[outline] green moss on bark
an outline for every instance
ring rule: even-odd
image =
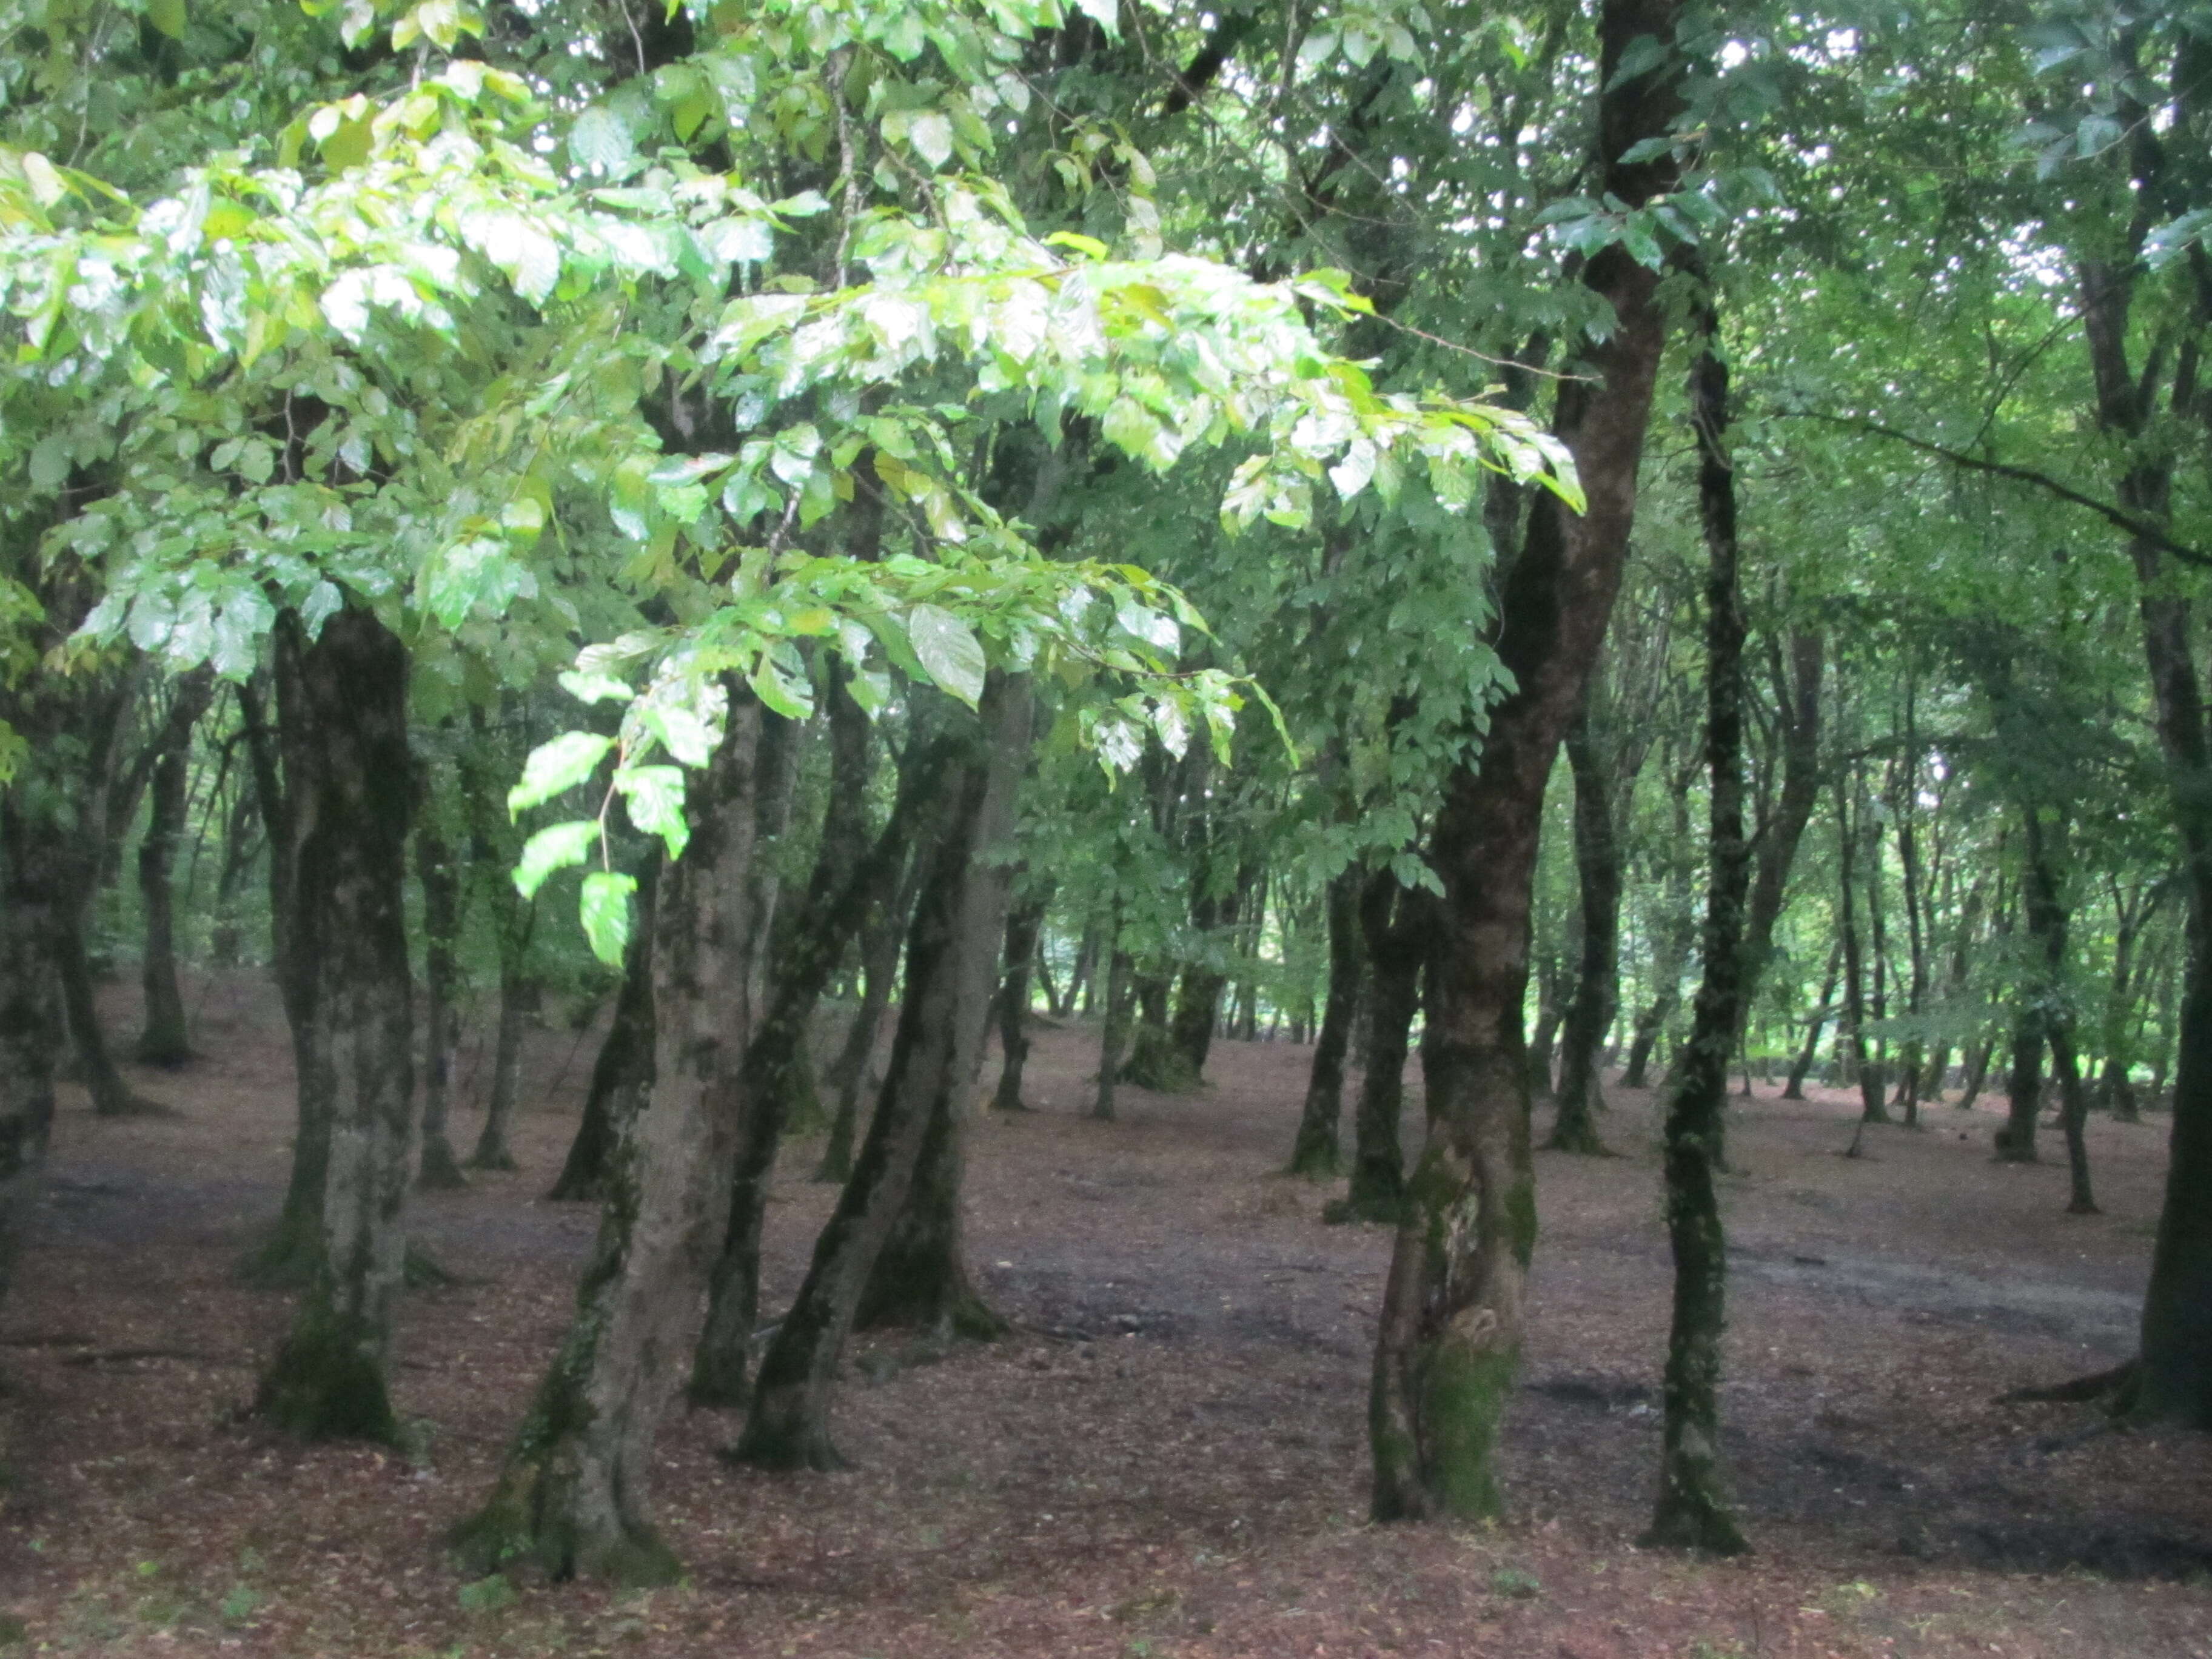
[[[276,1427],[309,1439],[352,1438],[397,1445],[400,1436],[372,1334],[331,1314],[303,1315],[260,1382],[255,1412]]]
[[[1427,1357],[1421,1418],[1429,1443],[1428,1482],[1440,1511],[1461,1519],[1492,1519],[1502,1513],[1502,1498],[1492,1461],[1498,1430],[1515,1381],[1518,1357],[1516,1352],[1471,1352],[1447,1340]]]

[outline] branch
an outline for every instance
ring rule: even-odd
[[[2068,502],[2086,508],[2138,538],[2197,567],[2212,568],[2212,554],[2174,539],[2168,532],[2148,520],[2139,519],[2118,507],[2088,495],[2033,469],[1978,458],[1871,421],[1827,415],[1816,411],[1796,411],[1804,417],[1894,441],[1963,468],[2031,485]]]

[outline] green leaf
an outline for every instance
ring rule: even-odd
[[[151,25],[161,33],[173,40],[181,40],[186,23],[186,8],[185,0],[148,0],[144,15]]]
[[[568,142],[571,158],[580,166],[601,169],[611,174],[619,174],[635,155],[635,143],[627,124],[605,106],[595,106],[579,116],[570,131]]]
[[[1079,9],[1097,24],[1111,38],[1118,38],[1118,14],[1116,0],[1077,0]]]
[[[512,817],[589,779],[604,757],[616,745],[613,738],[582,732],[568,732],[536,748],[527,758],[522,781],[508,792],[508,804]]]
[[[628,873],[601,871],[586,875],[582,884],[580,902],[580,917],[593,954],[606,966],[621,967],[630,930],[629,896],[637,886],[636,878]]]
[[[932,110],[915,113],[907,132],[908,140],[915,150],[934,167],[942,167],[951,157],[954,135],[949,118],[941,112]]]
[[[586,819],[560,823],[537,832],[526,842],[513,878],[517,890],[526,898],[532,897],[555,872],[584,863],[598,843],[602,831],[597,820]]]
[[[613,775],[613,787],[623,797],[629,821],[641,832],[662,837],[671,860],[680,857],[689,840],[689,829],[684,811],[686,792],[685,775],[680,766],[644,765],[619,768]]]
[[[44,490],[59,489],[67,481],[71,464],[70,444],[67,435],[61,433],[48,433],[33,446],[29,459],[30,478],[33,487]]]
[[[983,690],[987,665],[983,650],[967,624],[951,612],[927,603],[913,605],[906,618],[908,638],[922,668],[935,685],[973,708],[977,705]]]

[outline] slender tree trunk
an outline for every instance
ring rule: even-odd
[[[192,734],[214,699],[213,673],[204,667],[176,682],[150,781],[150,817],[139,851],[137,868],[145,923],[141,976],[146,1022],[134,1052],[142,1063],[175,1066],[192,1060],[176,958],[172,874],[176,852],[186,829]]]
[[[1889,963],[1887,946],[1882,825],[1873,811],[1862,778],[1860,790],[1862,803],[1861,826],[1869,841],[1865,869],[1868,941],[1872,957],[1869,1013],[1878,1026],[1888,1018]],[[1871,1062],[1861,1056],[1859,1080],[1863,1101],[1869,1103],[1864,1121],[1888,1122],[1886,1107],[1889,1048],[1887,1036],[1875,1039]]]
[[[96,1007],[94,975],[86,943],[85,915],[91,907],[91,892],[80,887],[66,905],[52,968],[58,982],[76,1060],[96,1115],[109,1117],[143,1115],[153,1109],[130,1088],[115,1063]]]
[[[1820,780],[1821,695],[1825,668],[1825,638],[1817,630],[1791,629],[1787,637],[1786,664],[1779,644],[1770,649],[1770,673],[1778,712],[1783,719],[1783,778],[1772,813],[1759,822],[1744,934],[1744,980],[1740,1003],[1740,1018],[1747,1019],[1774,953],[1773,935],[1786,902],[1789,881],[1803,836],[1818,804]]]
[[[1604,1035],[1614,1018],[1618,997],[1619,921],[1622,882],[1612,780],[1584,712],[1565,741],[1575,781],[1574,841],[1583,920],[1577,972],[1563,1023],[1557,1115],[1549,1149],[1585,1154],[1602,1154],[1605,1149],[1595,1128],[1595,1113],[1602,1107],[1599,1057]]]
[[[1658,278],[1614,245],[1590,258],[1581,280],[1611,308],[1612,331],[1585,350],[1586,375],[1562,385],[1554,424],[1574,458],[1588,507],[1579,517],[1540,495],[1500,592],[1498,652],[1516,689],[1492,710],[1478,770],[1462,765],[1448,778],[1431,859],[1445,888],[1423,1050],[1429,1120],[1384,1292],[1370,1406],[1376,1518],[1492,1515],[1500,1506],[1492,1449],[1518,1364],[1535,1216],[1524,1017],[1532,888],[1546,784],[1607,626],[1628,547],[1638,465],[1667,327],[1655,295]],[[1675,61],[1624,74],[1623,56],[1632,42],[1674,40],[1678,0],[1601,0],[1596,185],[1632,206],[1674,186],[1671,154],[1631,164],[1617,159],[1669,131],[1680,106]]]
[[[1670,1098],[1665,1137],[1667,1218],[1674,1267],[1673,1310],[1665,1376],[1661,1474],[1650,1543],[1717,1553],[1736,1554],[1747,1547],[1724,1493],[1721,1467],[1718,1395],[1726,1288],[1726,1238],[1715,1192],[1713,1147],[1723,1120],[1728,1060],[1741,1024],[1743,910],[1750,872],[1742,802],[1742,653],[1746,631],[1739,593],[1734,474],[1727,447],[1728,371],[1715,349],[1716,318],[1703,307],[1705,343],[1691,369],[1691,411],[1701,452],[1699,502],[1707,551],[1707,753],[1711,780],[1709,883],[1703,969],[1692,1036]]]
[[[1371,1011],[1370,1060],[1363,1073],[1356,1115],[1355,1152],[1347,1195],[1340,1208],[1333,1206],[1325,1218],[1398,1224],[1404,1218],[1405,1183],[1401,1133],[1403,1092],[1402,1079],[1411,1024],[1419,1008],[1419,979],[1433,939],[1433,916],[1428,894],[1401,887],[1395,874],[1387,867],[1369,875],[1360,901]]]
[[[638,878],[636,924],[626,949],[623,976],[609,1029],[596,1059],[582,1115],[557,1179],[545,1197],[553,1201],[602,1201],[607,1195],[607,1180],[623,1125],[632,1121],[653,1087],[656,1040],[653,948],[655,896],[664,862],[657,842],[645,860]]]
[[[1838,924],[1844,961],[1844,1006],[1838,1037],[1847,1043],[1851,1075],[1860,1089],[1863,1109],[1862,1123],[1888,1121],[1880,1080],[1869,1062],[1864,1032],[1866,1016],[1865,981],[1856,908],[1857,821],[1849,802],[1850,783],[1840,771],[1836,784],[1839,884]]]
[[[891,817],[871,845],[863,807],[871,760],[868,716],[850,697],[842,668],[834,670],[832,787],[813,869],[800,900],[779,920],[773,998],[744,1055],[744,1088],[752,1105],[736,1157],[727,1230],[710,1282],[708,1316],[695,1358],[689,1395],[694,1405],[736,1406],[747,1398],[746,1367],[757,1321],[763,1229],[776,1149],[797,1094],[792,1081],[809,1062],[805,1040],[816,1007],[872,902],[905,860],[914,822],[939,788],[945,750],[917,733],[911,740]],[[781,807],[763,814],[763,833],[769,833]]]
[[[1005,938],[1005,974],[996,1006],[1003,1063],[993,1100],[994,1109],[1009,1113],[1028,1109],[1022,1099],[1023,1076],[1030,1046],[1027,1028],[1030,1013],[1031,968],[1037,958],[1039,939],[1054,890],[1048,882],[1009,910]]]
[[[447,1125],[459,1045],[458,945],[461,917],[461,884],[452,848],[445,839],[427,824],[416,831],[416,865],[424,902],[425,970],[425,1065],[418,1183],[424,1189],[451,1190],[467,1185],[449,1139]]]
[[[309,796],[319,750],[301,679],[301,657],[308,644],[296,612],[281,612],[273,629],[271,668],[278,715],[273,730],[264,718],[259,692],[250,684],[239,686],[238,694],[269,850],[268,886],[271,925],[271,968],[284,1009],[294,1052],[296,1112],[293,1154],[283,1206],[272,1232],[246,1264],[250,1276],[266,1283],[302,1283],[315,1272],[322,1248],[324,1198],[331,1146],[333,1083],[326,1060],[312,931],[299,875],[303,841],[314,828]]]
[[[408,657],[404,647],[368,610],[348,603],[297,658],[299,700],[285,718],[301,732],[295,753],[313,758],[292,769],[298,827],[296,968],[315,978],[317,1089],[329,1103],[330,1136],[321,1212],[322,1245],[287,1339],[259,1380],[256,1409],[274,1425],[311,1437],[340,1437],[396,1441],[398,1425],[386,1391],[393,1304],[401,1283],[413,1110],[413,992],[405,925],[404,887],[412,777],[407,730]]]
[[[690,842],[659,877],[653,925],[656,1048],[650,1102],[618,1129],[599,1232],[577,1294],[575,1317],[520,1428],[488,1504],[451,1539],[460,1556],[479,1572],[531,1560],[555,1578],[579,1576],[633,1585],[672,1583],[683,1569],[651,1520],[649,1487],[659,1422],[690,1360],[709,1268],[724,1233],[732,1160],[745,1109],[738,1072],[752,1024],[753,952],[763,945],[754,861],[762,708],[741,681],[730,681],[724,732],[706,769],[690,781]]]
[[[1790,1072],[1782,1098],[1794,1100],[1804,1100],[1803,1084],[1814,1062],[1827,1012],[1832,1006],[1842,957],[1842,945],[1839,939],[1832,947],[1818,1002],[1808,1022],[1806,1039]]]
[[[1133,965],[1127,952],[1120,948],[1121,922],[1118,905],[1103,947],[1108,957],[1108,971],[1103,989],[1104,1011],[1096,1090],[1091,1116],[1097,1121],[1109,1121],[1115,1120],[1116,1085],[1121,1073],[1129,1036],[1133,993],[1131,984]]]
[[[1328,886],[1327,911],[1329,946],[1329,988],[1297,1136],[1289,1165],[1290,1174],[1315,1177],[1333,1177],[1341,1168],[1340,1136],[1341,1101],[1346,1053],[1361,995],[1365,969],[1361,927],[1362,873],[1355,866],[1339,873]]]
[[[510,1171],[519,1167],[511,1148],[511,1125],[520,1092],[523,1044],[526,1031],[538,1013],[541,992],[538,981],[526,974],[519,954],[526,948],[526,925],[525,942],[517,946],[517,960],[502,965],[491,1082],[480,1135],[467,1163],[474,1170]]]
[[[1692,901],[1689,861],[1680,852],[1691,841],[1686,781],[1672,793],[1675,847],[1669,859],[1666,888],[1667,922],[1654,956],[1652,971],[1655,985],[1653,998],[1636,1020],[1622,1082],[1624,1088],[1647,1087],[1647,1071],[1655,1047],[1680,1005],[1682,975],[1697,934],[1697,919]]]
[[[885,874],[872,901],[873,919],[864,927],[860,949],[864,979],[862,1000],[840,1054],[831,1066],[828,1079],[836,1091],[837,1101],[816,1181],[841,1183],[850,1177],[861,1097],[870,1081],[870,1068],[898,975],[902,946],[926,870],[927,835],[919,833],[899,875]]]
[[[975,750],[958,772],[908,945],[908,986],[883,1094],[855,1170],[817,1244],[807,1278],[763,1360],[737,1457],[768,1467],[830,1468],[841,1462],[829,1437],[830,1385],[865,1292],[879,1310],[895,1283],[902,1309],[929,1307],[949,1317],[955,1304],[974,1298],[962,1260],[958,1199],[962,1121],[980,1062],[1004,921],[1006,872],[984,855],[1012,831],[1014,796],[1026,757],[1034,698],[1026,679],[994,676],[985,690]],[[887,1246],[892,1250],[886,1275],[871,1285]],[[923,1200],[909,1212],[909,1197],[919,1187]],[[916,1181],[926,1149],[936,1153]]]

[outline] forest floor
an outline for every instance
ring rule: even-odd
[[[543,1201],[577,1112],[595,1038],[538,1033],[517,1146],[524,1168],[415,1205],[416,1232],[461,1284],[408,1296],[400,1322],[396,1394],[420,1441],[415,1455],[288,1442],[238,1415],[287,1320],[287,1297],[241,1285],[234,1268],[278,1206],[289,1152],[289,1054],[273,995],[244,975],[200,992],[195,1066],[133,1079],[178,1116],[101,1121],[65,1094],[45,1206],[0,1328],[0,1651],[398,1658],[402,1656],[2212,1656],[2212,1436],[2099,1432],[2082,1407],[1993,1405],[2001,1391],[2100,1369],[2130,1353],[2164,1163],[2165,1121],[2090,1127],[2101,1216],[2069,1218],[2058,1138],[2035,1167],[1990,1162],[1995,1112],[1929,1109],[1923,1130],[1878,1129],[1846,1160],[1855,1108],[1840,1096],[1736,1102],[1723,1191],[1733,1249],[1726,1445],[1754,1555],[1717,1565],[1635,1548],[1653,1492],[1668,1281],[1650,1094],[1616,1089],[1601,1127],[1615,1158],[1539,1154],[1541,1226],[1525,1382],[1507,1425],[1511,1519],[1494,1528],[1376,1528],[1366,1523],[1365,1395],[1388,1233],[1320,1222],[1338,1187],[1282,1177],[1311,1050],[1287,1044],[1217,1043],[1208,1089],[1175,1098],[1124,1089],[1119,1122],[1085,1119],[1095,1031],[1042,1030],[1030,1064],[1032,1113],[977,1121],[970,1164],[970,1254],[1015,1336],[945,1352],[891,1334],[858,1345],[836,1412],[848,1473],[765,1475],[717,1459],[739,1425],[731,1413],[671,1413],[656,1497],[690,1583],[642,1596],[503,1577],[464,1584],[440,1553],[441,1533],[478,1500],[564,1322],[593,1212]],[[769,1233],[768,1305],[793,1291],[834,1190],[809,1182],[815,1142],[785,1156]]]

